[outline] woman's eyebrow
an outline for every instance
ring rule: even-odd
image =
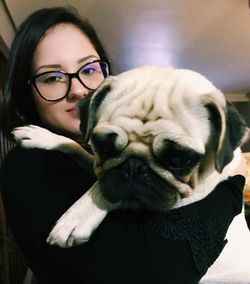
[[[85,57],[84,57],[78,60],[77,62],[78,64],[88,60],[90,59],[95,60],[99,59],[99,57],[95,55],[90,55]]]
[[[62,65],[58,64],[50,64],[46,65],[42,65],[37,68],[34,72],[35,74],[41,69],[48,68],[46,69],[50,68],[54,68],[61,69],[62,67]]]
[[[53,68],[62,69],[63,66],[60,64],[44,64],[46,65],[42,65],[37,68],[34,73],[37,74],[37,73],[40,69],[47,68],[47,69],[49,68]],[[82,63],[90,59],[96,60],[100,58],[99,57],[95,55],[90,55],[79,59],[78,61],[77,59],[77,64]],[[87,61],[86,63],[88,63]]]

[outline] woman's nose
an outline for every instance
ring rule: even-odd
[[[89,90],[80,82],[78,78],[72,78],[71,85],[69,92],[67,97],[72,100],[73,99],[81,99],[89,94]]]

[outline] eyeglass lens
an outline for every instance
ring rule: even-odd
[[[76,73],[72,74],[65,73],[60,71],[54,71],[48,72],[38,75],[35,79],[35,85],[41,96],[47,100],[57,100],[66,96],[69,91],[71,84],[72,77],[78,78],[82,84],[86,87],[91,90],[97,89],[104,79],[109,73],[109,69],[107,63],[103,61],[96,61],[85,65],[81,68]]]

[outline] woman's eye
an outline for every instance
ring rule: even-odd
[[[83,67],[80,72],[83,75],[91,75],[98,72],[101,72],[100,64],[98,63],[92,63],[94,64],[90,64]]]
[[[94,73],[95,72],[96,72],[95,68],[90,67],[82,69],[82,72],[81,73],[85,75],[89,75]]]
[[[47,75],[42,77],[41,80],[42,83],[47,84],[51,84],[59,82],[64,82],[65,80],[65,76],[63,76],[63,74],[54,73],[54,74]]]

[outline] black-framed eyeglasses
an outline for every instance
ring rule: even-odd
[[[97,89],[104,79],[109,75],[110,71],[110,61],[106,59],[100,59],[88,63],[81,67],[77,72],[73,73],[69,73],[62,71],[49,71],[38,74],[31,78],[28,83],[33,85],[37,91],[40,96],[44,99],[48,101],[56,101],[65,98],[68,94],[71,88],[72,78],[77,78],[83,86],[92,91],[93,90]]]

